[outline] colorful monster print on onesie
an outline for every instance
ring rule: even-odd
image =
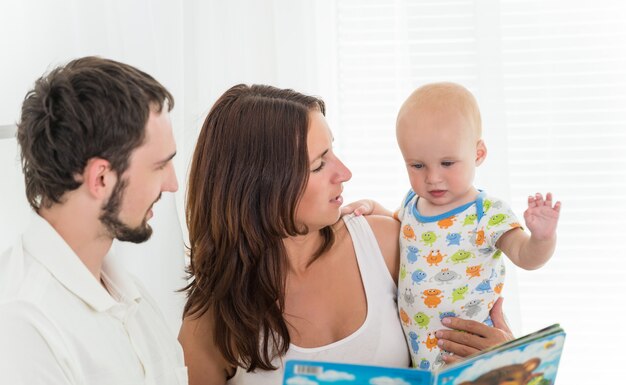
[[[520,223],[508,205],[504,202],[480,192],[476,200],[437,216],[421,216],[417,209],[417,196],[410,191],[397,215],[401,223],[400,246],[401,259],[398,304],[406,339],[411,352],[413,366],[433,370],[443,365],[442,352],[438,347],[435,331],[443,328],[440,320],[446,317],[459,317],[478,321],[492,326],[489,311],[501,293],[505,272],[502,253],[495,245],[500,236],[510,230],[521,227]]]

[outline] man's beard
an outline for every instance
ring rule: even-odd
[[[125,190],[128,184],[128,179],[120,179],[116,185],[109,199],[102,208],[102,213],[99,218],[109,233],[110,237],[123,241],[135,243],[141,243],[147,241],[150,237],[152,233],[152,229],[148,223],[145,217],[139,226],[132,228],[122,222],[119,218],[120,209]],[[161,195],[155,201],[159,200]]]

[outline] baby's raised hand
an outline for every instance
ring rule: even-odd
[[[544,201],[542,194],[538,193],[533,196],[528,196],[528,208],[524,213],[524,217],[526,225],[533,237],[539,240],[548,239],[554,237],[559,217],[561,205],[560,200],[553,204],[552,199],[552,194],[548,192]]]

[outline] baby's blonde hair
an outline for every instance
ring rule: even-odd
[[[402,105],[398,114],[398,120],[401,115],[409,110],[413,110],[428,106],[428,108],[434,109],[441,112],[451,111],[452,110],[457,112],[468,119],[475,131],[477,138],[481,138],[482,132],[482,125],[480,111],[476,100],[472,93],[464,87],[456,83],[450,82],[438,82],[424,85],[416,89],[407,99]]]

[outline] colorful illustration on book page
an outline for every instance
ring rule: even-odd
[[[440,373],[438,384],[445,385],[498,385],[502,384],[513,385],[554,385],[556,373],[564,342],[564,335],[558,335],[553,337],[538,340],[516,349],[495,353],[472,362],[470,366],[453,367]]]

